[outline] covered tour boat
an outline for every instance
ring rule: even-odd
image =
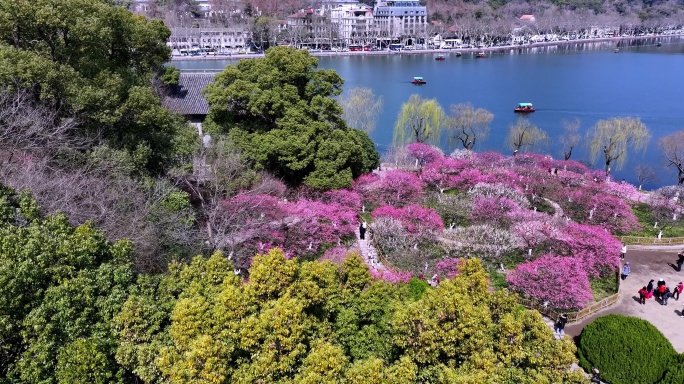
[[[530,113],[535,111],[534,107],[533,107],[532,103],[518,103],[518,105],[514,110],[514,112],[519,113]]]
[[[422,78],[424,77],[414,77],[412,81],[410,81],[414,84],[419,85],[426,84],[426,81]]]
[[[486,58],[486,56],[485,52],[479,52],[475,54],[476,58]]]
[[[461,57],[462,55],[462,53],[457,51],[456,53],[455,51],[455,56],[457,57]]]
[[[439,61],[443,61],[445,60],[445,56],[443,55],[439,55],[435,57],[435,60]]]

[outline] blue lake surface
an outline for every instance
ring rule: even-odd
[[[662,47],[655,46],[655,39],[630,41],[586,43],[488,53],[486,59],[477,59],[469,52],[458,58],[454,53],[447,53],[445,61],[435,61],[435,54],[319,57],[319,68],[335,69],[345,80],[344,88],[367,86],[384,99],[384,107],[375,130],[371,136],[381,152],[391,145],[393,127],[402,104],[413,94],[437,99],[448,113],[449,105],[468,102],[479,108],[485,108],[494,114],[490,136],[475,149],[479,151],[493,150],[508,154],[512,152],[504,145],[508,126],[515,123],[517,117],[512,110],[518,102],[533,102],[537,111],[527,117],[550,135],[551,144],[536,151],[563,158],[557,135],[563,132],[563,120],[581,119],[581,132],[585,132],[599,120],[614,117],[639,117],[651,131],[652,138],[645,152],[630,152],[623,168],[613,172],[614,178],[636,183],[633,167],[641,163],[651,164],[661,175],[659,180],[644,187],[652,188],[676,183],[676,175],[672,169],[667,170],[657,145],[659,138],[684,128],[684,38],[662,38]],[[190,60],[173,62],[180,70],[195,70],[220,69],[235,62],[227,60]],[[580,145],[572,155],[574,160],[589,161],[587,146]],[[423,76],[428,83],[419,87],[409,83],[414,76]],[[595,166],[600,169],[603,162],[599,159]],[[617,45],[621,48],[619,53],[613,53]]]

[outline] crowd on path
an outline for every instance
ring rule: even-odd
[[[654,297],[656,302],[666,307],[670,298],[673,298],[676,302],[684,290],[684,283],[680,281],[674,287],[670,288],[667,284],[664,278],[660,278],[654,286],[654,279],[650,280],[647,285],[642,287],[637,293],[639,294],[639,298],[638,302],[642,305],[646,305],[646,300]],[[684,250],[678,253],[677,257],[676,266],[673,266],[677,272],[681,272],[682,266],[684,263]],[[622,270],[621,278],[624,280],[628,277],[631,272],[631,268],[629,262],[625,261]],[[623,244],[621,249],[620,260],[624,261],[626,257],[627,249],[626,245]],[[684,318],[684,304],[679,316]]]

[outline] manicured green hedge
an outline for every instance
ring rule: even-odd
[[[684,354],[680,354],[678,358],[678,363],[674,364],[671,364],[667,372],[666,373],[664,379],[658,384],[680,384],[684,383]]]
[[[602,380],[614,384],[654,384],[662,381],[667,370],[676,363],[677,354],[669,341],[660,331],[647,321],[627,316],[611,314],[600,318],[585,327],[580,336],[578,351],[580,364],[586,371],[590,371],[594,366],[600,370]],[[679,371],[671,371],[671,377],[679,376]]]

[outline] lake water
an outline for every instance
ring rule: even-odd
[[[508,154],[512,152],[505,145],[506,129],[518,119],[512,110],[518,102],[533,102],[537,110],[527,118],[549,134],[552,142],[540,152],[562,159],[562,153],[556,137],[563,131],[562,121],[578,118],[582,123],[581,131],[585,132],[599,120],[614,117],[639,117],[652,132],[652,140],[644,153],[628,153],[628,160],[622,170],[613,170],[614,178],[637,183],[633,170],[638,163],[652,164],[662,175],[658,181],[644,186],[650,188],[677,183],[674,170],[666,170],[657,145],[658,139],[678,130],[684,130],[684,38],[661,38],[662,46],[657,48],[654,39],[574,44],[554,47],[543,47],[488,53],[486,59],[477,59],[469,52],[460,57],[448,52],[444,61],[434,61],[436,54],[320,57],[318,67],[336,70],[345,80],[344,88],[365,86],[384,98],[384,107],[376,129],[371,136],[381,152],[391,144],[393,127],[402,104],[414,93],[426,98],[436,98],[447,111],[451,104],[470,102],[476,107],[490,110],[494,115],[490,137],[475,150],[493,150]],[[203,70],[220,69],[233,62],[226,60],[190,60],[173,62],[180,70]],[[572,155],[575,160],[589,161],[588,150],[581,144]],[[423,76],[428,83],[419,87],[409,81],[415,76]],[[616,46],[620,46],[620,53],[613,53]],[[603,167],[599,158],[597,168]]]

